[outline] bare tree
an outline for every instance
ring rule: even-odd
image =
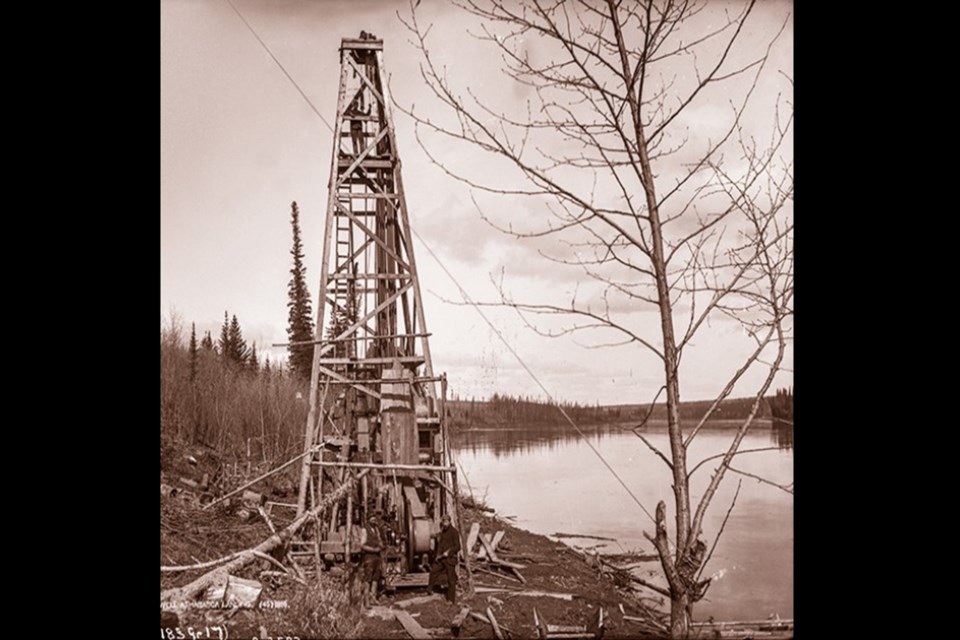
[[[704,596],[710,580],[698,580],[705,562],[704,515],[736,456],[789,349],[792,331],[793,259],[791,105],[782,94],[771,101],[761,86],[772,75],[790,91],[790,77],[769,65],[771,49],[790,22],[784,13],[762,47],[743,51],[744,33],[757,13],[754,0],[731,6],[690,1],[542,0],[457,0],[455,4],[475,19],[479,38],[495,48],[502,62],[504,85],[480,97],[467,76],[441,64],[413,4],[406,24],[421,57],[421,73],[435,100],[428,117],[413,107],[398,107],[414,119],[422,148],[443,171],[470,186],[482,216],[499,229],[518,238],[556,238],[555,251],[540,250],[546,258],[582,271],[596,288],[595,295],[563,304],[514,300],[500,281],[501,303],[514,307],[533,328],[549,336],[597,332],[618,334],[616,342],[598,339],[595,345],[635,344],[661,361],[668,418],[669,454],[644,441],[672,471],[676,538],[668,538],[665,503],[657,504],[654,535],[646,534],[657,549],[669,588],[672,638],[688,636],[693,604]],[[681,425],[679,407],[682,357],[710,319],[723,315],[736,320],[753,343],[749,354],[731,368],[729,379],[697,425]],[[690,486],[687,453],[690,442],[749,371],[761,372],[749,415],[738,427],[701,497],[692,500]],[[526,225],[501,222],[483,211],[476,197],[532,198],[528,210],[543,212]],[[502,170],[479,173],[459,166],[449,154],[441,157],[430,140],[440,140],[499,161]],[[632,325],[629,311],[647,307],[658,311],[660,335],[645,334]],[[705,136],[696,127],[705,107],[724,122]],[[762,94],[767,125],[757,126],[749,110]],[[543,315],[568,318],[562,329],[544,329]],[[502,96],[525,95],[519,109],[506,105]]]

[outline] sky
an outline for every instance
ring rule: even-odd
[[[237,316],[246,339],[275,362],[285,357],[284,349],[269,345],[285,341],[291,239],[290,204],[299,203],[309,289],[316,308],[332,142],[331,133],[225,0],[161,0],[161,104],[160,311],[162,324],[174,318],[217,336],[225,312]],[[568,250],[551,239],[521,241],[497,231],[481,217],[478,207],[497,223],[523,225],[542,219],[536,204],[491,199],[448,177],[433,164],[417,140],[412,118],[394,109],[410,223],[474,300],[498,301],[498,280],[514,299],[568,303],[573,296],[590,296],[591,282],[580,272],[545,260],[541,253],[558,254]],[[437,112],[418,69],[421,61],[397,15],[409,16],[409,3],[386,0],[233,2],[328,123],[335,118],[340,39],[371,31],[384,40],[384,63],[397,104],[429,115]],[[590,348],[600,338],[548,338],[537,335],[511,310],[485,307],[486,314],[553,397],[587,404],[649,403],[662,383],[662,364],[639,346]],[[487,397],[495,392],[544,398],[544,392],[461,295],[419,239],[414,242],[435,371],[448,373],[452,392],[462,397]],[[457,86],[467,88],[507,110],[526,98],[504,82],[497,57],[486,44],[469,37],[480,28],[471,17],[447,3],[424,0],[417,13],[422,24],[431,23],[431,52]],[[754,54],[787,19],[755,97],[755,117],[744,122],[749,134],[764,137],[774,102],[790,99],[793,44],[790,2],[761,2],[744,33],[742,55]],[[687,401],[713,398],[740,364],[752,344],[739,324],[718,318],[707,324],[685,353],[681,371],[681,397]],[[421,140],[433,156],[463,171],[510,180],[495,163],[421,131]],[[717,96],[694,106],[687,125],[691,137],[710,137],[726,114],[726,96]],[[656,343],[660,320],[651,308],[614,301],[618,317]],[[734,394],[748,395],[767,373],[759,365],[746,374]],[[710,2],[699,19],[705,25],[722,18],[725,2]],[[774,385],[792,385],[792,344]],[[664,165],[660,170],[666,180],[680,165]],[[534,58],[544,52],[533,40],[528,48]]]

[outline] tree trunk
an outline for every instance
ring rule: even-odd
[[[689,633],[691,620],[692,604],[689,592],[685,591],[679,594],[674,593],[671,599],[671,633],[670,637],[674,639],[686,639]]]

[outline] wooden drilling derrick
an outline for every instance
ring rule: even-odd
[[[439,518],[448,513],[459,524],[456,470],[450,460],[443,408],[446,388],[445,377],[435,375],[433,370],[390,101],[383,63],[383,41],[362,32],[360,39],[343,39],[340,48],[340,78],[324,240],[305,445],[297,507],[298,516],[346,483],[353,484],[325,518],[316,520],[312,540],[301,538],[298,554],[328,564],[356,557],[359,551],[359,534],[371,509],[381,513],[389,549],[384,564],[388,587],[427,584],[423,570],[431,558],[432,534],[439,530]]]

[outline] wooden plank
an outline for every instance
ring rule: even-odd
[[[547,637],[547,625],[545,620],[540,616],[536,607],[535,606],[533,610],[534,616],[534,625],[537,631],[537,638],[543,639]]]
[[[341,42],[341,49],[346,49],[351,50],[355,49],[368,50],[382,50],[383,46],[383,40],[376,39],[374,40],[364,40],[349,38],[343,38]]]
[[[490,564],[498,565],[504,567],[515,569],[525,569],[528,567],[526,565],[519,563],[504,560],[498,557],[494,560],[490,560]]]
[[[478,561],[488,557],[492,559],[496,557],[493,552],[492,545],[492,537],[488,534],[481,534],[480,539],[482,546],[477,556]]]
[[[399,601],[394,603],[394,606],[404,608],[429,602],[442,599],[440,594],[432,594],[434,595],[412,597],[404,600]]]
[[[504,530],[496,532],[493,538],[492,543],[492,550],[496,553],[498,546],[505,534]]]
[[[489,620],[494,632],[495,637],[499,640],[504,640],[504,636],[490,607],[487,607],[486,612]]]
[[[373,158],[363,160],[355,166],[350,163],[350,158],[340,158],[338,164],[338,168],[348,168],[353,167],[353,171],[358,167],[370,169],[392,169],[394,165],[394,160],[389,160]],[[342,180],[338,186],[342,186]],[[346,137],[350,136],[341,136]]]
[[[494,576],[494,577],[510,579],[519,582],[523,583],[513,576],[497,573],[482,567],[478,566],[473,569],[478,572]]]
[[[330,364],[334,365],[341,364],[370,365],[390,365],[395,363],[406,364],[422,364],[425,359],[421,356],[405,356],[401,357],[347,358],[320,358],[320,364]]]
[[[431,636],[423,628],[409,613],[403,610],[394,611],[394,615],[409,635],[416,640],[430,640]]]
[[[472,553],[473,549],[477,542],[478,536],[479,538],[480,527],[479,523],[474,522],[471,526],[467,539],[467,541],[465,549],[465,553]]]
[[[482,557],[483,552],[485,549],[486,555],[491,563],[516,569],[525,569],[526,565],[521,564],[500,559],[493,550],[492,545],[492,540],[489,535],[484,534],[480,536],[480,540],[484,548],[478,556],[478,558]]]
[[[369,463],[362,463],[338,461],[314,461],[310,464],[326,467],[339,467],[369,469],[392,470],[433,471],[452,471],[456,468],[452,466],[430,465],[391,464]],[[520,568],[526,568],[526,567],[520,564]]]
[[[396,588],[405,588],[426,587],[429,583],[429,573],[424,572],[422,573],[410,573],[402,575],[393,582],[393,586]]]

